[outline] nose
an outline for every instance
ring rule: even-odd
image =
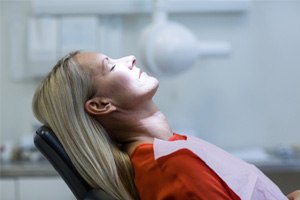
[[[136,62],[136,60],[135,56],[131,55],[132,56],[128,56],[129,69],[130,68],[131,69],[135,66]]]

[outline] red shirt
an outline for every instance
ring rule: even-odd
[[[136,148],[131,156],[131,160],[134,168],[135,176],[135,182],[141,198],[143,200],[183,200],[187,199],[192,200],[200,199],[215,200],[241,200],[215,172],[208,167],[199,157],[189,150],[185,149],[181,149],[166,156],[164,156],[156,160],[154,158],[153,144],[142,144]],[[170,139],[170,141],[179,140],[185,140],[186,136],[175,134]]]

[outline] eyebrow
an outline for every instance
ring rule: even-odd
[[[104,65],[104,62],[109,60],[108,56],[106,57],[102,60],[102,65]]]
[[[107,55],[102,61],[102,74],[106,73],[105,72],[105,70],[106,64],[105,66],[105,61],[108,61],[109,59],[109,58]]]

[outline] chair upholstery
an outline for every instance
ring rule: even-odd
[[[93,189],[81,176],[75,168],[66,152],[61,144],[51,129],[45,126],[41,126],[36,132],[34,139],[34,143],[37,148],[46,158],[52,165],[59,174],[63,179],[70,189],[74,195],[78,200],[113,200],[114,198],[110,196],[101,189]]]

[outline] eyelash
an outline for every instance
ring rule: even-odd
[[[116,63],[115,66],[114,64],[110,70],[111,71],[113,71],[116,66]]]

